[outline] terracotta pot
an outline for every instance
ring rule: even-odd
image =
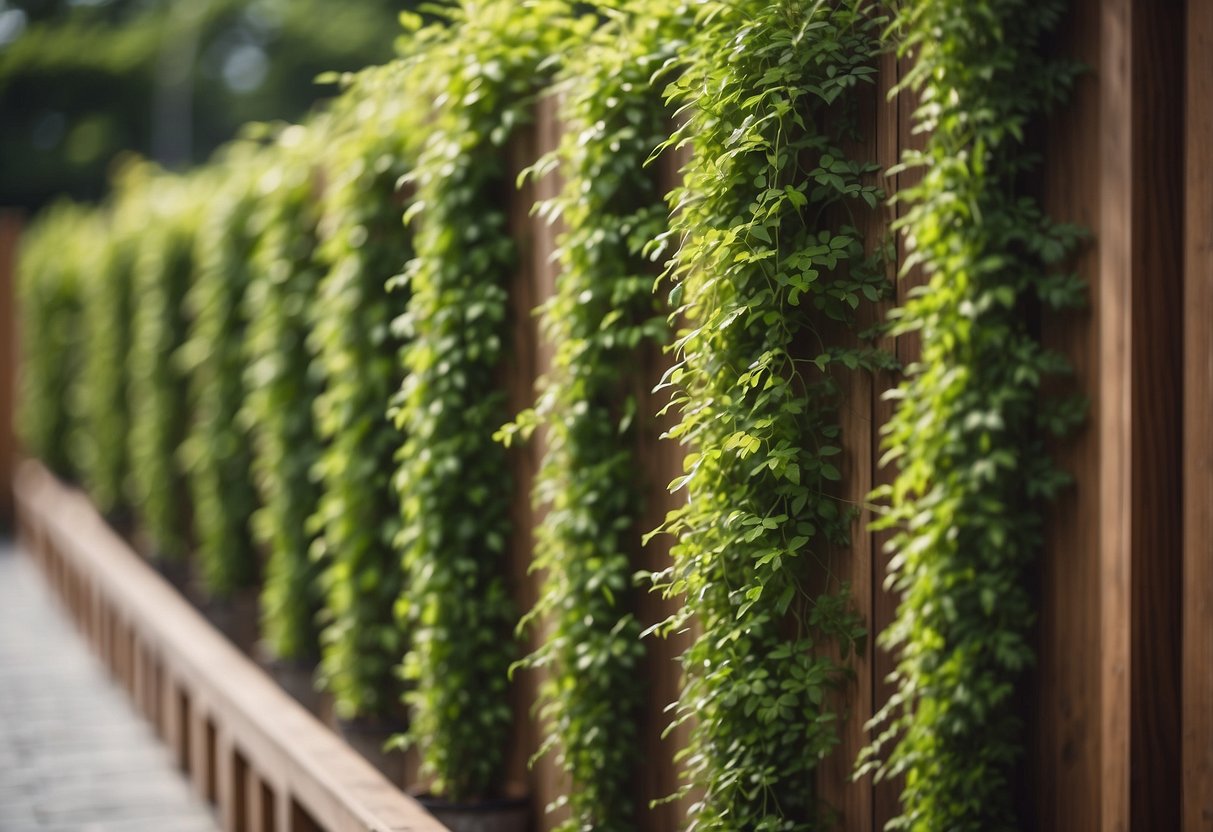
[[[530,803],[526,798],[505,798],[467,803],[454,803],[428,795],[421,795],[417,799],[437,820],[453,832],[530,832]]]
[[[383,748],[393,736],[405,732],[405,724],[381,720],[358,718],[350,720],[335,718],[333,722],[336,731],[348,745],[357,751],[392,783],[402,790],[415,781],[417,769],[415,755],[398,749],[388,751]]]

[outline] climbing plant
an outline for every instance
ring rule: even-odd
[[[875,166],[842,150],[856,134],[856,91],[874,78],[880,21],[862,1],[827,3],[742,1],[698,3],[694,39],[675,64],[681,73],[668,92],[685,119],[668,144],[691,147],[682,185],[673,192],[670,240],[681,243],[669,264],[670,299],[681,327],[676,343],[676,362],[667,375],[680,421],[669,433],[686,445],[685,474],[670,486],[686,493],[686,504],[670,514],[661,530],[675,536],[672,567],[656,577],[662,591],[686,603],[661,629],[675,632],[696,623],[695,637],[683,656],[685,680],[675,717],[690,733],[683,755],[687,787],[698,792],[689,830],[803,830],[828,828],[828,810],[813,793],[814,768],[838,743],[829,692],[847,680],[849,656],[865,636],[862,620],[851,612],[847,586],[838,583],[833,559],[845,552],[853,511],[838,499],[840,436],[837,375],[881,363],[878,353],[824,333],[856,329],[855,309],[879,298],[886,284],[879,263],[866,256],[854,216],[875,206],[882,195],[868,180]]]
[[[210,595],[221,598],[253,585],[258,578],[258,557],[251,530],[251,517],[258,504],[251,470],[252,450],[248,426],[240,415],[246,398],[244,337],[248,324],[248,311],[243,301],[254,275],[250,262],[255,239],[250,220],[256,205],[254,188],[256,155],[248,145],[231,148],[222,163],[200,179],[198,189],[210,194],[199,222],[195,256],[197,263],[196,277],[185,299],[190,319],[189,337],[179,354],[189,378],[193,419],[183,453],[193,501],[197,561],[204,588]]]
[[[179,560],[186,556],[190,543],[188,484],[179,454],[189,426],[188,379],[175,354],[186,338],[187,326],[184,299],[193,276],[196,217],[187,181],[150,170],[140,172],[137,186],[145,190],[147,197],[146,225],[140,232],[133,268],[134,303],[130,349],[127,359],[130,382],[131,424],[129,447],[131,470],[131,493],[141,526],[156,559]]]
[[[548,727],[543,750],[555,749],[558,763],[570,776],[571,788],[555,805],[569,804],[571,816],[558,829],[609,832],[636,829],[633,779],[639,757],[638,710],[645,692],[638,666],[643,654],[639,622],[629,602],[635,568],[631,556],[639,547],[634,424],[639,410],[634,368],[644,364],[644,346],[668,341],[668,330],[653,292],[655,269],[644,247],[667,228],[664,191],[645,163],[669,134],[670,114],[652,77],[685,45],[687,13],[641,2],[600,9],[608,21],[585,47],[570,50],[553,93],[560,96],[561,143],[532,170],[536,177],[558,171],[564,183],[558,196],[540,205],[540,213],[563,224],[556,251],[560,269],[553,297],[541,308],[543,334],[554,347],[551,370],[540,381],[537,403],[501,432],[507,446],[515,435],[543,428],[544,456],[532,496],[541,513],[532,568],[544,574],[540,597],[528,616],[541,642],[521,664],[545,670],[538,711]]]
[[[411,179],[417,194],[409,215],[416,221],[415,255],[405,275],[412,292],[401,332],[411,339],[404,352],[405,378],[394,415],[404,438],[397,477],[404,519],[399,540],[408,578],[398,606],[412,640],[403,667],[412,686],[406,697],[412,713],[406,740],[419,746],[425,773],[432,776],[435,791],[455,801],[485,796],[498,786],[512,713],[506,695],[508,668],[516,653],[508,634],[516,622],[505,584],[509,479],[504,451],[492,435],[507,420],[498,375],[505,359],[507,288],[517,254],[507,226],[507,200],[513,185],[503,149],[517,127],[529,120],[534,97],[547,80],[553,57],[569,37],[585,38],[593,20],[575,21],[563,0],[546,0],[522,5],[506,0],[467,1],[441,11],[443,21],[414,31],[406,58],[419,110],[434,105]]]
[[[408,169],[405,137],[410,113],[397,65],[367,70],[350,80],[339,104],[342,137],[330,146],[320,256],[327,272],[319,284],[311,342],[326,385],[316,405],[317,430],[328,443],[317,463],[323,485],[316,521],[323,525],[322,541],[328,566],[323,577],[325,601],[321,678],[334,697],[337,713],[345,718],[390,716],[398,709],[402,691],[396,667],[406,645],[393,613],[404,573],[393,542],[400,525],[399,503],[392,481],[399,435],[386,413],[402,381],[401,341],[391,324],[405,310],[407,290],[389,291],[389,281],[400,273],[412,254],[411,238],[403,223],[404,201],[398,182]]]
[[[254,275],[244,295],[246,361],[244,417],[252,428],[253,468],[262,503],[253,516],[254,534],[268,553],[261,596],[263,641],[277,659],[310,660],[319,655],[317,617],[322,601],[318,577],[322,565],[313,556],[318,532],[310,520],[317,508],[321,489],[314,469],[323,451],[314,416],[315,403],[324,387],[307,342],[322,267],[316,258],[319,181],[313,165],[324,137],[318,126],[284,128],[273,147],[260,161],[252,228],[257,237],[252,260]]]
[[[910,830],[997,830],[1018,828],[1012,797],[1013,766],[1023,751],[1013,697],[1020,674],[1033,658],[1028,635],[1034,613],[1024,572],[1040,544],[1041,507],[1066,481],[1045,453],[1044,437],[1066,432],[1084,412],[1076,398],[1041,396],[1042,380],[1068,371],[1063,358],[1044,349],[1033,335],[1025,309],[1032,304],[1058,309],[1081,301],[1082,288],[1073,276],[1052,271],[1075,242],[1076,230],[1050,221],[1020,185],[1033,159],[1023,146],[1028,124],[1063,96],[1075,71],[1071,64],[1043,56],[1040,42],[1057,23],[1063,2],[920,0],[900,5],[895,22],[902,54],[914,57],[900,88],[915,91],[921,102],[913,118],[928,138],[925,150],[906,152],[905,164],[923,169],[922,181],[897,195],[909,208],[900,223],[909,253],[903,268],[921,267],[928,281],[893,316],[896,333],[918,333],[922,352],[897,390],[895,414],[885,429],[886,458],[897,462],[894,484],[878,492],[889,508],[880,525],[894,529],[890,578],[901,599],[895,620],[881,636],[881,644],[897,653],[894,696],[874,721],[882,731],[867,751],[861,771],[904,777],[901,815],[891,827]]]
[[[83,369],[76,391],[81,427],[76,445],[83,484],[99,509],[110,517],[123,519],[129,504],[128,482],[130,466],[128,450],[131,425],[128,361],[132,338],[131,321],[134,312],[133,277],[139,231],[145,227],[144,194],[132,186],[118,191],[106,209],[98,234],[95,274],[85,285],[84,302],[87,308],[82,335]]]
[[[72,449],[79,420],[71,399],[84,356],[77,338],[83,324],[83,295],[90,270],[84,267],[92,245],[97,244],[96,217],[83,207],[65,201],[52,206],[28,232],[20,249],[18,294],[23,318],[18,429],[24,447],[60,476],[71,477],[76,474],[76,462]]]

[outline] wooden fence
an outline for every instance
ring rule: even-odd
[[[1050,510],[1046,544],[1036,574],[1038,660],[1021,697],[1028,751],[1019,788],[1025,828],[1066,832],[1213,830],[1213,418],[1213,3],[1206,0],[1072,0],[1070,15],[1052,47],[1089,67],[1071,99],[1035,138],[1045,163],[1031,186],[1054,217],[1089,228],[1092,238],[1073,264],[1091,289],[1086,310],[1038,320],[1042,341],[1067,355],[1076,370],[1073,382],[1090,400],[1090,416],[1081,431],[1054,449],[1076,482]],[[879,430],[892,408],[880,395],[895,382],[890,376],[848,376],[842,413],[845,497],[860,506],[843,577],[853,585],[856,606],[874,634],[890,623],[896,602],[884,588],[884,536],[871,533],[864,495],[891,475],[878,467]],[[853,760],[866,741],[864,725],[885,699],[892,658],[869,645],[855,664],[855,679],[846,692],[841,747],[821,769],[818,786],[848,832],[876,832],[896,813],[897,785],[850,779]],[[531,203],[558,186],[553,177],[527,186],[515,197],[512,228],[523,254],[512,289],[514,338],[506,379],[512,409],[526,407],[551,357],[532,311],[554,290],[554,231],[530,214]],[[641,802],[664,797],[676,789],[678,735],[662,740],[666,705],[677,696],[682,639],[651,640],[645,669],[650,691],[642,729],[644,751],[635,784]],[[542,735],[532,713],[539,673],[525,670],[514,687],[515,726],[508,779],[531,793],[539,810],[560,793],[563,782],[550,757],[526,766]],[[909,97],[887,98],[905,64],[888,55],[863,110],[869,157],[888,168],[914,143]],[[539,576],[527,573],[537,517],[528,497],[542,451],[536,442],[510,451],[514,479],[510,576],[519,608],[529,609],[537,596]],[[653,423],[639,437],[637,478],[648,498],[643,528],[654,528],[674,502],[664,486],[682,472],[679,448],[657,438],[663,427]],[[515,172],[555,145],[560,133],[552,100],[541,103],[535,126],[509,151]],[[670,832],[680,827],[686,806],[675,802],[646,813],[641,832]],[[662,568],[669,545],[658,538],[636,556],[638,568]],[[670,612],[669,603],[647,594],[638,600],[641,617],[650,624]],[[636,384],[650,390],[668,358],[654,354]],[[911,336],[887,345],[903,363],[912,360],[918,345]],[[871,246],[886,236],[892,208],[867,228]],[[921,279],[912,273],[898,282],[898,300]],[[890,192],[909,183],[905,173],[883,181]],[[668,158],[659,174],[672,180],[678,162]]]

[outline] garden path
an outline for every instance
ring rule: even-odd
[[[218,826],[210,810],[192,791],[153,732],[88,649],[48,591],[30,560],[0,539],[0,832],[217,832]]]

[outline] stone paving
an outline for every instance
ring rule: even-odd
[[[192,791],[172,762],[169,753],[91,653],[45,587],[33,564],[0,540],[0,832],[218,832],[213,813]]]

